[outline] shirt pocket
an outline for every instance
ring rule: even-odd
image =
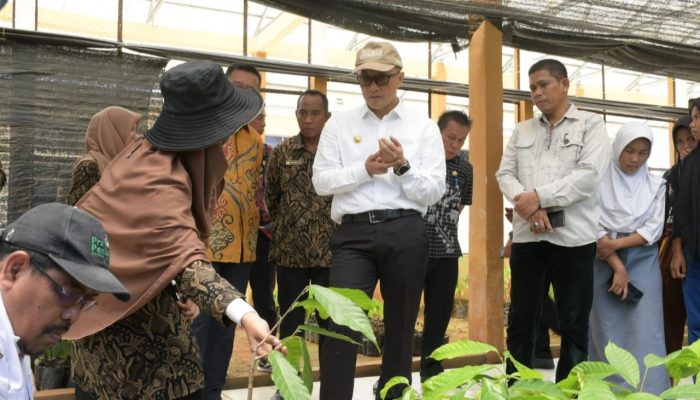
[[[583,142],[583,132],[579,130],[574,132],[567,132],[563,133],[562,141],[559,141],[559,146],[557,156],[557,172],[560,174],[568,174],[573,169],[577,167],[578,163],[584,143]]]
[[[520,181],[527,186],[527,182],[531,182],[533,178],[533,174],[535,169],[536,157],[536,134],[533,132],[520,132],[517,137],[514,144],[516,148],[518,173]]]

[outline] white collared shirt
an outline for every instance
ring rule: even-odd
[[[609,164],[611,147],[605,124],[601,116],[593,113],[578,110],[572,104],[562,119],[550,129],[548,120],[543,116],[525,121],[517,125],[504,151],[499,169],[496,175],[502,193],[512,203],[515,196],[523,192],[536,190],[541,207],[555,210],[564,209],[564,227],[555,228],[552,232],[536,234],[530,231],[528,222],[515,213],[513,217],[513,243],[545,241],[567,247],[582,246],[596,241],[600,211],[598,191],[600,181]]]
[[[348,111],[334,114],[326,124],[320,138],[314,162],[312,179],[316,192],[320,195],[334,195],[330,214],[333,220],[340,223],[343,215],[383,209],[412,209],[424,214],[429,206],[440,200],[445,190],[445,154],[438,126],[427,117],[407,108],[401,102],[380,120],[366,105]],[[394,136],[402,145],[404,157],[410,162],[410,171],[398,177],[391,169],[385,174],[370,176],[365,167],[366,158],[379,150],[378,139]]]
[[[33,399],[34,388],[29,356],[20,357],[17,342],[19,338],[15,336],[13,328],[10,322],[0,292],[0,399],[5,400],[22,400]]]

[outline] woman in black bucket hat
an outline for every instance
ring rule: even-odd
[[[269,333],[269,327],[242,298],[242,294],[215,273],[206,256],[206,244],[210,231],[211,211],[221,189],[227,164],[222,144],[228,137],[256,116],[262,108],[262,98],[257,92],[231,86],[219,65],[205,61],[191,61],[178,66],[163,74],[160,85],[164,100],[163,109],[154,126],[140,139],[126,147],[105,170],[99,182],[76,205],[101,220],[110,237],[112,269],[132,294],[132,300],[124,305],[101,297],[94,311],[83,315],[66,336],[81,339],[75,342],[74,375],[77,399],[111,398],[166,399],[199,399],[204,382],[198,347],[190,332],[190,323],[179,310],[185,297],[191,299],[203,310],[225,324],[238,323],[246,330],[251,348],[255,348]],[[280,342],[271,335],[260,348],[259,355],[265,354]]]

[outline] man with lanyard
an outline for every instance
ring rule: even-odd
[[[471,119],[463,112],[454,110],[445,112],[440,116],[437,122],[441,132],[446,162],[446,191],[441,200],[429,207],[424,219],[428,243],[428,261],[424,286],[424,326],[421,347],[421,368],[420,375],[422,381],[443,372],[440,362],[429,357],[432,352],[443,344],[443,339],[451,317],[458,276],[458,260],[462,255],[457,232],[459,217],[465,205],[472,205],[473,170],[472,166],[461,151],[471,127]]]
[[[330,244],[332,256],[330,278],[330,287],[358,288],[372,297],[377,281],[381,281],[381,292],[384,302],[385,339],[379,389],[393,376],[403,376],[410,380],[412,356],[412,340],[427,261],[427,241],[421,216],[429,206],[441,198],[445,190],[445,157],[438,128],[428,117],[407,108],[399,99],[397,92],[404,79],[401,58],[394,46],[386,42],[368,42],[357,54],[355,69],[365,103],[360,107],[332,116],[323,130],[313,166],[313,185],[320,196],[333,195],[331,216],[339,225],[332,234]],[[329,337],[321,348],[321,398],[339,400],[352,398],[357,345]],[[402,387],[394,387],[387,398],[400,396]],[[358,334],[341,330],[356,338]],[[331,329],[339,330],[332,322]]]
[[[571,368],[580,362],[587,360],[589,315],[592,306],[593,286],[593,268],[600,211],[598,197],[598,188],[601,177],[609,164],[611,148],[604,121],[599,115],[579,110],[567,100],[569,82],[565,66],[557,60],[543,59],[532,65],[528,72],[532,99],[543,115],[517,124],[504,151],[499,169],[496,175],[501,191],[514,206],[513,225],[513,242],[510,261],[511,269],[511,309],[507,335],[507,348],[519,362],[531,367],[533,363],[536,331],[544,299],[552,283],[561,334],[561,351],[556,373],[556,381],[566,378]]]
[[[95,305],[97,296],[100,292],[111,293],[121,301],[129,301],[130,295],[126,288],[109,272],[109,246],[106,233],[98,220],[75,207],[54,203],[39,206],[28,211],[0,232],[0,399],[33,399],[33,389],[29,355],[40,355],[47,347],[58,342],[82,311]]]

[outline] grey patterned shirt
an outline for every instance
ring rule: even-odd
[[[424,222],[429,244],[428,256],[432,258],[456,258],[462,255],[457,233],[458,221],[460,213],[459,209],[460,205],[471,205],[472,199],[473,173],[472,165],[467,161],[464,153],[460,152],[456,157],[446,161],[446,190],[442,198],[436,203],[429,207],[424,217]]]

